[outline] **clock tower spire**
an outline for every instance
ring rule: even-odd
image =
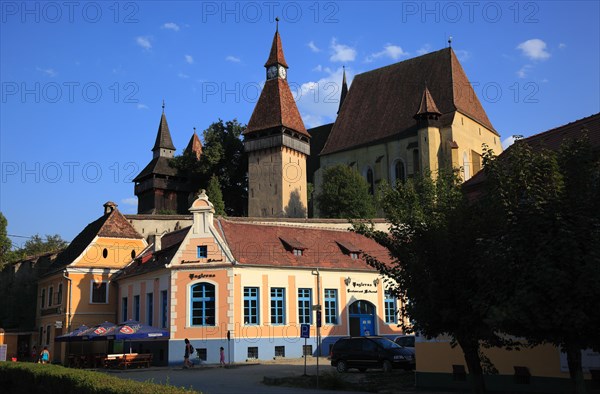
[[[244,133],[244,148],[248,154],[249,166],[249,178],[248,215],[252,217],[305,217],[307,213],[306,157],[310,154],[310,136],[305,127],[287,82],[287,73],[288,65],[285,59],[280,35],[277,26],[268,59],[265,64],[267,80]]]

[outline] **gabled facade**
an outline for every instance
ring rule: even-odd
[[[454,52],[450,47],[441,50],[364,73],[356,75],[339,111],[326,143],[320,153],[320,168],[314,175],[316,190],[320,191],[322,174],[325,168],[338,164],[351,166],[364,176],[373,192],[382,180],[392,185],[425,170],[435,173],[442,165],[462,169],[463,179],[468,179],[481,168],[482,144],[486,144],[498,152],[502,151],[500,137],[489,120]]]
[[[112,279],[115,274],[126,265],[147,246],[145,239],[136,231],[118,210],[116,204],[108,201],[104,206],[104,215],[88,225],[51,264],[46,274],[37,281],[38,295],[36,306],[36,324],[37,336],[34,334],[33,343],[39,350],[43,346],[48,346],[54,361],[64,361],[69,346],[55,342],[55,338],[83,324],[90,326],[115,319],[117,310],[117,288]]]
[[[190,208],[193,218],[192,226],[161,236],[161,250],[139,256],[118,279],[120,296],[119,319],[129,318],[136,307],[129,301],[137,296],[142,300],[152,291],[152,298],[162,300],[154,303],[154,312],[160,322],[166,317],[162,311],[167,310],[170,330],[168,345],[168,362],[172,364],[182,363],[183,340],[187,337],[209,363],[216,363],[219,359],[219,348],[229,346],[231,361],[239,362],[251,359],[271,359],[275,357],[300,357],[305,353],[327,355],[330,347],[340,336],[378,334],[393,337],[399,333],[397,311],[400,304],[398,300],[388,296],[378,272],[366,265],[360,256],[366,252],[388,262],[387,251],[372,240],[348,231],[220,218],[213,218],[214,209],[205,194],[201,194]],[[322,312],[321,345],[316,342],[316,308]],[[300,334],[300,324],[310,324],[310,338],[305,349]],[[142,323],[147,319],[142,305],[140,315]]]

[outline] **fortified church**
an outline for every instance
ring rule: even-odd
[[[266,83],[243,134],[248,160],[248,218],[214,217],[214,208],[207,196],[169,165],[176,151],[163,107],[150,161],[134,180],[139,214],[123,216],[113,202],[105,203],[102,215],[85,227],[63,252],[48,257],[47,268],[38,282],[35,310],[35,331],[18,339],[39,347],[48,346],[56,362],[67,364],[78,348],[61,341],[60,336],[83,325],[90,327],[106,322],[121,323],[132,319],[165,331],[166,337],[130,344],[134,352],[151,354],[155,365],[180,364],[185,337],[190,340],[205,363],[218,362],[220,346],[228,348],[228,362],[328,354],[330,346],[343,335],[383,335],[392,338],[400,334],[398,313],[403,301],[387,292],[382,277],[361,258],[364,252],[389,262],[387,250],[372,240],[350,231],[345,221],[308,219],[307,184],[310,180],[319,191],[323,170],[330,166],[343,163],[361,172],[373,191],[381,181],[394,184],[427,169],[434,171],[443,166],[462,167],[465,180],[480,168],[482,142],[500,151],[500,138],[485,113],[451,47],[357,75],[349,90],[344,72],[338,117],[334,123],[307,130],[288,86],[288,68],[280,34],[276,28],[265,66]],[[87,352],[122,352],[125,344],[115,340],[108,343],[90,343]],[[203,146],[195,132],[185,150],[200,159]],[[310,339],[306,343],[300,336],[301,325],[309,325]],[[379,229],[386,231],[385,222],[375,221]]]

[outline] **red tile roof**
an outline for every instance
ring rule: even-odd
[[[440,121],[442,127],[451,124],[456,110],[474,119],[493,131],[495,131],[455,54],[451,48],[441,50],[357,75],[355,77],[334,125],[330,136],[321,154],[327,154],[350,149],[416,131],[416,123],[414,116],[418,110],[422,99],[423,88],[427,84],[432,99],[441,114]]]
[[[310,138],[310,136],[305,127],[291,92],[286,80],[278,78],[267,80],[245,131],[244,136],[254,132],[282,126],[293,130]]]
[[[280,64],[287,68],[288,66],[285,60],[282,45],[280,35],[277,29],[274,36],[270,53],[268,58],[265,64],[265,67],[276,64]]]
[[[432,113],[437,114],[441,114],[436,105],[427,86],[426,86],[424,90],[419,108],[416,114],[418,115],[425,114],[430,114]]]
[[[341,248],[339,244],[350,245],[354,249],[359,250],[372,255],[384,262],[390,262],[389,254],[385,248],[374,241],[356,233],[345,231],[257,224],[231,221],[218,218],[222,234],[235,258],[240,265],[254,265],[278,267],[319,268],[375,271],[361,259],[355,260]],[[301,256],[294,255],[292,251],[287,250],[280,240],[301,239],[305,248]]]
[[[73,240],[65,250],[57,256],[54,266],[62,266],[70,264],[85,251],[85,250],[92,242],[96,236],[100,237],[115,238],[138,239],[145,238],[137,232],[125,217],[124,217],[117,208],[99,218],[85,227]]]
[[[184,152],[187,153],[187,152],[195,154],[196,158],[199,160],[202,154],[202,144],[195,130]]]

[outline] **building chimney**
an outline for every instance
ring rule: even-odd
[[[108,201],[103,205],[104,209],[104,215],[110,214],[112,212],[117,208],[117,204],[111,201]]]
[[[148,237],[148,240],[150,244],[153,244],[153,251],[155,252],[161,250],[161,241],[162,235],[160,234],[153,234]]]

